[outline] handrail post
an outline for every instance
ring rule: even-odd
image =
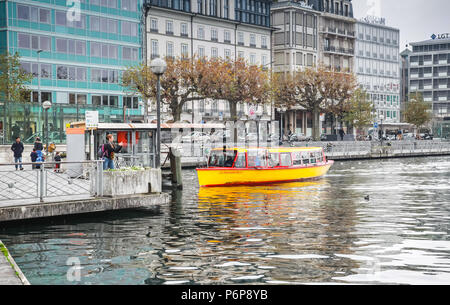
[[[39,193],[40,202],[43,202],[43,199],[46,186],[44,185],[45,181],[45,174],[44,163],[40,163],[39,179],[40,183],[40,195]]]

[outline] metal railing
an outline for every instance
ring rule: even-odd
[[[35,199],[43,202],[45,198],[54,198],[61,197],[66,200],[70,197],[83,195],[87,197],[97,197],[103,195],[103,160],[96,161],[70,162],[50,162],[20,163],[0,164],[0,202],[29,199]],[[15,168],[17,164],[17,171]]]

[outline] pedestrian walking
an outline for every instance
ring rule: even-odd
[[[14,157],[15,169],[18,170],[20,164],[20,170],[22,170],[24,169],[22,165],[22,154],[24,150],[24,148],[23,144],[20,139],[20,137],[16,137],[15,143],[12,144],[11,149],[14,153]]]
[[[60,152],[56,152],[54,159],[55,163],[55,167],[54,172],[58,172],[59,174],[60,170],[61,157],[59,153]]]
[[[102,145],[100,149],[101,151],[101,156],[104,161],[103,165],[103,169],[105,170],[110,169],[114,169],[114,162],[115,154],[119,152],[122,148],[123,143],[121,142],[117,145],[118,144],[114,144],[114,136],[111,134],[107,134],[106,138],[108,142],[107,143]]]

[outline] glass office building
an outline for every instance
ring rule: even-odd
[[[129,117],[134,120],[143,120],[143,112],[137,98],[124,91],[121,85],[121,73],[128,66],[138,64],[142,59],[141,51],[142,47],[141,8],[143,0],[75,0],[71,1],[59,0],[12,0],[0,2],[0,52],[19,53],[23,69],[33,74],[34,78],[29,86],[31,90],[30,100],[31,106],[23,108],[29,109],[32,121],[27,125],[14,124],[14,116],[5,119],[6,112],[23,106],[11,106],[9,102],[2,102],[1,107],[0,129],[2,133],[2,142],[10,143],[14,126],[19,125],[22,138],[35,134],[41,134],[43,117],[39,104],[38,92],[40,88],[42,102],[51,101],[54,109],[64,109],[64,111],[54,110],[57,116],[64,115],[56,120],[55,132],[63,132],[66,123],[74,119],[84,119],[84,110],[89,109],[99,109],[101,118],[113,122],[122,122]]]

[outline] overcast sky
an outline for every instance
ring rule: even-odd
[[[386,25],[400,29],[400,52],[403,51],[407,43],[428,40],[432,34],[450,33],[450,0],[353,0],[354,16],[359,19],[368,15],[377,15],[386,18]]]

